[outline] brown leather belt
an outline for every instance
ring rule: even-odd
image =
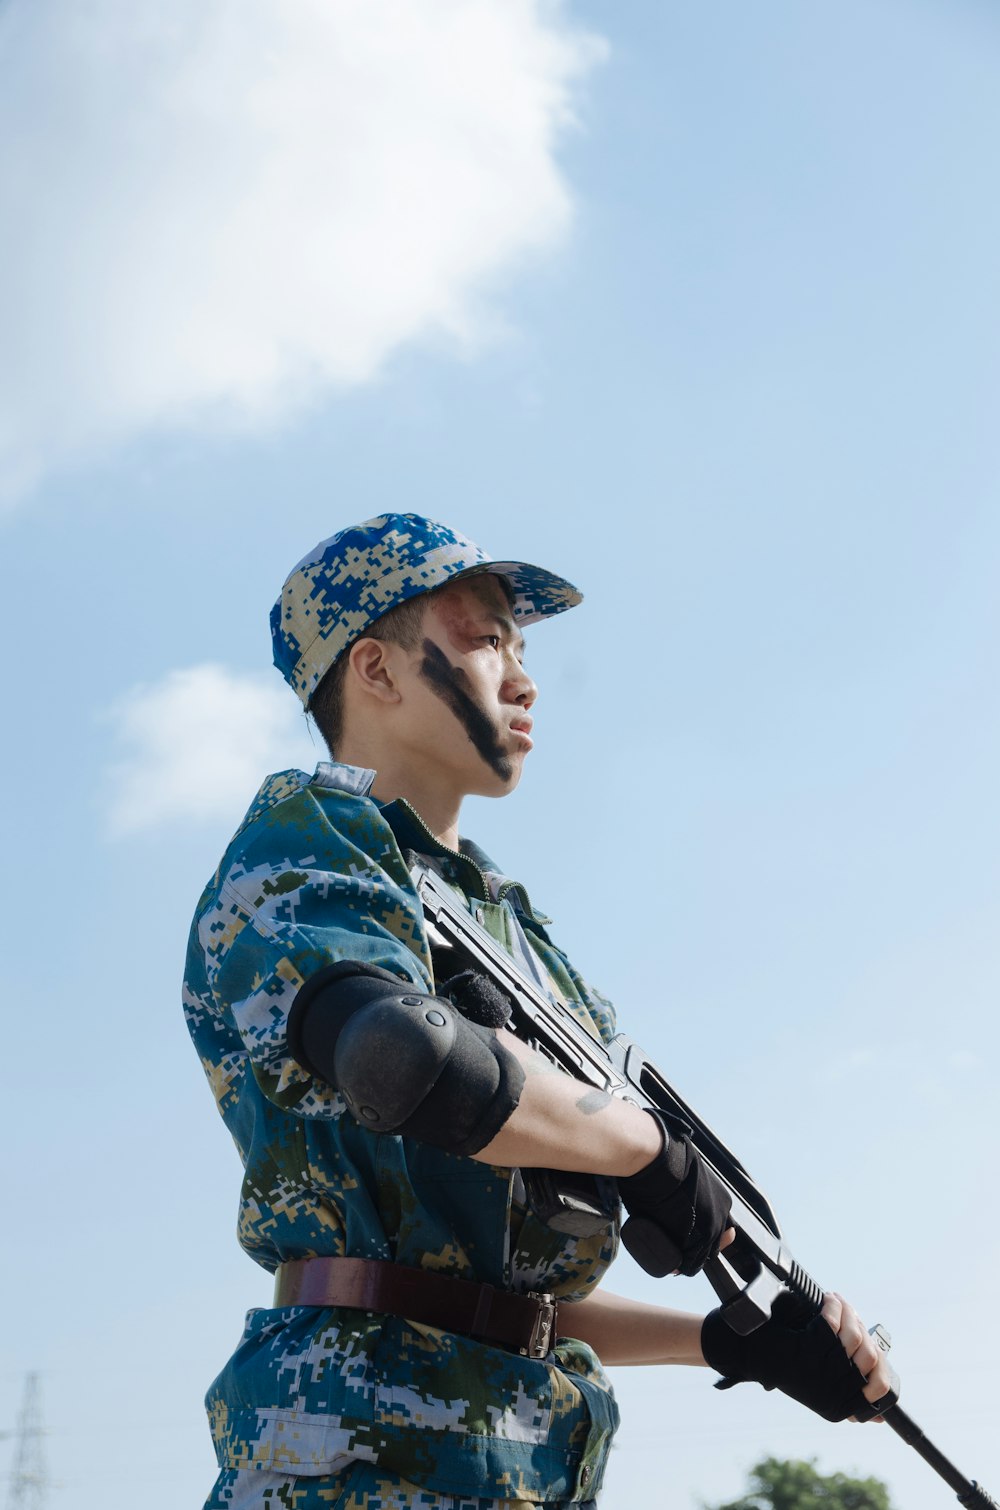
[[[558,1304],[551,1295],[531,1293],[523,1295],[498,1290],[494,1287],[389,1262],[354,1258],[317,1257],[283,1262],[276,1271],[274,1306],[336,1306],[388,1314],[519,1350],[524,1357],[543,1358],[553,1345],[557,1334]]]

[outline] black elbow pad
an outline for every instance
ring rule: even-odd
[[[451,1152],[467,1155],[478,1152],[500,1131],[518,1103],[524,1079],[522,1068],[493,1030],[468,1021],[449,1000],[423,994],[383,968],[344,960],[323,969],[302,986],[292,1006],[288,1024],[289,1045],[294,1058],[312,1074],[337,1087],[358,1123],[372,1131],[405,1135]]]

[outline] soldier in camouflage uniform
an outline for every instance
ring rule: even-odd
[[[620,1101],[598,1104],[504,1033],[525,1077],[516,1110],[485,1146],[467,1157],[410,1137],[370,1132],[349,1113],[341,1092],[294,1057],[288,1041],[289,1008],[306,981],[339,960],[381,967],[422,994],[435,992],[431,952],[405,855],[421,855],[546,989],[567,1004],[591,1034],[610,1039],[614,1010],[572,969],[522,888],[457,831],[460,802],[467,794],[504,795],[516,786],[528,750],[535,688],[523,668],[521,627],[575,605],[581,596],[564,580],[524,563],[497,562],[449,528],[412,515],[385,515],[325,540],[291,572],[271,615],[276,664],[333,745],[336,758],[310,775],[291,769],[265,779],[196,908],[187,959],[183,1001],[193,1042],[245,1167],[239,1218],[240,1245],[267,1270],[326,1256],[378,1260],[520,1294],[548,1291],[561,1299],[561,1334],[543,1358],[384,1311],[288,1303],[249,1312],[242,1340],[209,1391],[207,1403],[220,1473],[205,1510],[513,1510],[593,1502],[599,1490],[618,1413],[602,1363],[703,1363],[700,1317],[642,1305],[596,1291],[617,1247],[616,1230],[581,1239],[554,1232],[526,1209],[517,1167],[552,1167],[633,1178],[661,1154],[664,1136],[651,1117]],[[831,1332],[869,1373],[877,1363],[851,1309],[829,1299]],[[872,1371],[869,1400],[886,1393],[883,1375]],[[704,1251],[723,1241],[724,1212]]]

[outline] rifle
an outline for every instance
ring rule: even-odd
[[[535,984],[432,870],[411,855],[411,877],[423,909],[436,972],[442,976],[470,970],[486,975],[508,1000],[512,1012],[508,1027],[523,1041],[564,1072],[605,1094],[677,1116],[690,1127],[692,1143],[731,1193],[734,1239],[725,1251],[705,1265],[704,1272],[720,1300],[723,1317],[736,1332],[745,1335],[768,1320],[779,1296],[787,1312],[790,1296],[798,1318],[805,1322],[821,1310],[824,1291],[794,1259],[768,1200],[739,1161],[699,1115],[685,1102],[636,1042],[620,1034],[608,1046],[589,1033],[572,1014]],[[556,1229],[581,1234],[609,1224],[618,1210],[613,1181],[547,1171],[523,1171],[522,1175],[532,1208]],[[964,1507],[998,1508],[983,1486],[963,1475],[927,1438],[916,1423],[894,1403],[881,1412],[886,1421],[948,1484]],[[883,1348],[888,1346],[888,1334],[876,1327]]]

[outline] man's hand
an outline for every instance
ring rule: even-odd
[[[745,1337],[732,1331],[717,1308],[704,1319],[701,1341],[705,1361],[723,1375],[725,1385],[754,1380],[768,1389],[777,1388],[830,1421],[878,1419],[878,1406],[889,1407],[897,1398],[898,1383],[883,1351],[865,1329],[856,1312],[840,1295],[826,1294],[821,1312],[803,1327],[786,1326],[773,1319]]]
[[[675,1271],[694,1276],[732,1237],[729,1221],[731,1194],[700,1156],[688,1136],[690,1129],[677,1118],[663,1112],[649,1113],[662,1129],[663,1143],[658,1155],[636,1175],[618,1180],[618,1187],[629,1217],[622,1230],[622,1239],[630,1254],[646,1271],[659,1278]]]
[[[844,1351],[867,1381],[862,1393],[870,1408],[884,1401],[886,1407],[896,1401],[885,1399],[889,1394],[898,1397],[899,1380],[889,1363],[887,1350],[879,1344],[875,1336],[866,1329],[856,1311],[838,1293],[830,1292],[825,1296],[822,1314],[838,1337]],[[872,1416],[869,1410],[861,1416],[851,1416],[853,1420],[882,1419],[878,1414]]]

